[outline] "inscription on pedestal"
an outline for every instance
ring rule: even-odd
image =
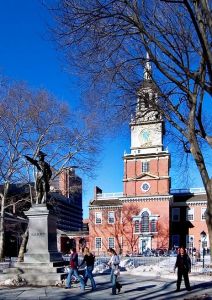
[[[55,215],[44,206],[39,205],[37,206],[33,206],[29,211],[25,212],[29,220],[29,236],[27,248],[27,251],[24,256],[24,262],[29,263],[41,263],[45,262],[46,263],[56,261],[61,261],[62,257],[61,253],[58,252],[57,245],[57,234],[56,219]]]
[[[32,236],[41,237],[45,236],[46,234],[47,233],[37,232],[32,232],[30,235]]]

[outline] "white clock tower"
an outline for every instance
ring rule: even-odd
[[[148,54],[144,71],[144,80],[138,92],[136,111],[135,115],[131,120],[130,126],[131,130],[131,153],[124,156],[124,194],[128,196],[150,195],[169,194],[169,152],[163,150],[163,142],[164,126],[162,117],[157,109],[158,91],[151,77],[151,67]]]

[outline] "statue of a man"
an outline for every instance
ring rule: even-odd
[[[44,161],[46,154],[41,151],[39,151],[37,155],[37,158],[38,156],[39,160],[32,159],[32,158],[26,155],[25,156],[26,159],[31,163],[37,167],[36,187],[37,195],[37,204],[46,203],[47,197],[50,187],[49,182],[52,175],[52,172],[50,166],[47,162]]]

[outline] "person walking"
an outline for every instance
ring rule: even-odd
[[[177,277],[177,287],[176,291],[180,291],[181,282],[182,280],[182,275],[184,278],[184,282],[187,290],[190,291],[191,289],[188,274],[189,273],[191,272],[191,261],[189,255],[188,255],[183,247],[181,247],[177,256],[175,265],[174,270],[175,272],[176,268],[178,268]]]
[[[85,247],[84,250],[84,257],[82,262],[79,267],[83,265],[85,262],[86,266],[86,267],[84,279],[84,283],[86,284],[88,279],[89,278],[91,282],[92,290],[92,291],[96,290],[96,285],[95,281],[93,277],[92,270],[93,272],[94,266],[95,256],[91,253],[88,247]]]
[[[115,295],[116,293],[116,289],[118,290],[118,294],[119,293],[122,287],[122,286],[118,281],[117,279],[120,274],[120,272],[119,265],[120,261],[119,257],[116,252],[113,248],[109,248],[109,250],[108,251],[111,256],[110,261],[109,260],[108,264],[111,268],[111,272],[112,290],[112,294]]]
[[[66,284],[65,289],[71,288],[71,278],[73,274],[79,281],[80,283],[80,288],[83,290],[85,290],[85,284],[83,278],[79,276],[78,271],[78,255],[76,251],[76,248],[73,248],[69,251],[71,252],[70,259],[70,264],[68,272],[68,275],[66,279]]]

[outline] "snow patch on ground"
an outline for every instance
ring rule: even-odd
[[[0,281],[0,286],[22,286],[26,285],[26,283],[25,279],[24,279],[17,275],[14,276],[14,277],[7,279],[3,281]]]

